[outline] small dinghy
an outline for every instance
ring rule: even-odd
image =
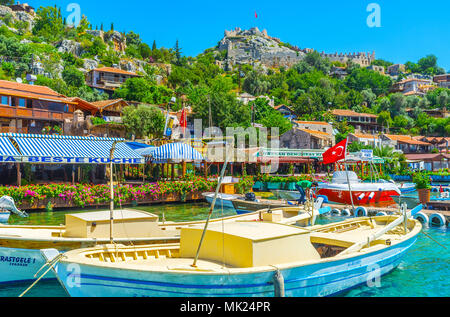
[[[232,201],[234,200],[243,197],[240,195],[234,195],[230,194],[218,193],[215,205],[215,208],[222,208],[234,209],[234,207]],[[211,192],[205,192],[207,193],[202,193],[202,196],[205,197],[206,201],[211,205],[213,201],[215,193]]]
[[[0,223],[7,223],[11,214],[11,212],[16,214],[20,216],[21,217],[28,217],[27,213],[18,209],[15,204],[14,199],[9,196],[2,196],[0,199]]]

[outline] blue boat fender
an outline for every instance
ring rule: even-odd
[[[323,197],[324,201],[323,199],[323,203],[329,203],[328,197],[325,195],[317,195],[317,200],[319,197]]]
[[[438,188],[434,187],[431,189],[431,192],[438,192]]]
[[[331,207],[327,206],[328,207],[323,207],[319,209],[319,213],[320,215],[328,213],[331,211]]]
[[[350,216],[351,214],[349,210],[348,209],[344,209],[341,211],[341,215],[344,216]]]
[[[440,227],[445,226],[446,222],[446,218],[441,214],[439,213],[433,213],[429,218],[429,224],[434,226],[438,226]]]
[[[422,224],[427,224],[429,223],[429,219],[427,215],[426,214],[422,212],[419,212],[414,216],[414,220],[415,219],[419,220]]]
[[[385,212],[379,212],[375,215],[378,216],[387,216],[387,213]]]
[[[359,206],[361,207],[356,208],[355,213],[355,217],[363,217],[367,216],[368,212],[367,214],[367,209],[365,207]]]

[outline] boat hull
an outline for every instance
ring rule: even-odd
[[[0,284],[9,283],[21,282],[35,280],[34,276],[38,271],[46,262],[42,256],[39,249],[34,250],[30,249],[4,248],[0,247],[0,270],[3,274],[0,274]],[[45,279],[50,278],[56,278],[55,273],[51,271],[46,274]]]
[[[234,207],[232,201],[233,200],[237,198],[232,195],[228,195],[218,194],[217,198],[216,199],[215,208],[220,208],[223,206],[224,208],[233,209],[234,209]],[[214,196],[209,195],[205,195],[205,198],[207,202],[211,205],[213,201]]]
[[[8,221],[10,217],[10,212],[0,212],[0,223],[8,223]]]
[[[93,247],[98,244],[105,244],[106,242],[101,243],[97,241],[85,242],[46,241],[33,241],[11,240],[0,239],[0,273],[0,284],[12,284],[36,279],[35,275],[38,271],[46,262],[39,249],[48,248],[57,248],[59,252],[63,253],[67,251],[80,248]],[[150,239],[123,241],[118,242],[127,245],[144,245],[162,243],[175,240],[179,238],[172,239],[168,238],[166,239],[162,238],[154,240]],[[52,270],[45,275],[44,279],[57,278]],[[12,247],[3,247],[2,245],[8,246],[8,244]]]
[[[370,191],[352,190],[353,204],[357,206],[390,206],[396,204],[392,197],[393,196],[399,196],[398,192],[394,190]],[[341,189],[322,188],[317,191],[317,195],[323,195],[328,197],[329,202],[351,205],[350,191]]]
[[[265,209],[271,208],[275,208],[290,207],[290,205],[284,203],[268,202],[257,202],[247,201],[239,199],[237,199],[232,201],[235,210],[237,214],[244,214]]]
[[[294,200],[296,201],[300,199],[301,197],[300,192],[296,191],[278,190],[272,190],[273,194],[278,198],[285,200]]]
[[[271,297],[275,295],[273,280],[274,268],[270,267],[255,271],[249,270],[235,273],[223,274],[208,272],[204,272],[197,274],[191,274],[184,272],[166,272],[144,271],[65,263],[61,261],[57,266],[57,272],[58,278],[70,296],[79,297],[134,297],[138,296],[151,297],[191,297],[218,297],[222,296],[231,297]],[[292,267],[286,266],[279,267],[284,279],[285,295],[291,297],[313,297],[328,296],[343,292],[360,284],[374,285],[379,277],[390,272],[399,265],[404,255],[417,239],[418,233],[398,243],[381,249],[356,256],[332,260],[324,259],[317,263]]]

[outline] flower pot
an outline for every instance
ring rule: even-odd
[[[421,204],[427,204],[430,200],[430,189],[419,189],[417,190],[418,192],[419,200]]]
[[[282,183],[268,182],[267,183],[267,189],[271,190],[276,189],[280,189],[282,185]]]

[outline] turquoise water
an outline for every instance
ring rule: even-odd
[[[364,284],[338,296],[344,297],[446,297],[450,296],[450,283],[447,278],[450,271],[449,228],[424,227],[423,233],[419,234],[416,244],[410,249],[397,269],[382,277],[378,287],[369,287]],[[169,221],[205,220],[210,208],[205,202],[195,204],[174,204],[149,206],[136,208],[159,215],[160,219],[164,218]],[[20,218],[13,215],[10,220],[10,224],[23,224],[56,225],[63,224],[66,213],[86,212],[90,210],[84,209],[82,210],[60,211],[36,213],[31,213],[29,218]],[[25,296],[34,297],[58,297],[67,296],[62,287],[55,281],[41,281]],[[29,287],[31,282],[13,285],[0,285],[0,297],[16,297]],[[326,216],[319,218],[318,223],[322,224],[339,221],[346,218]],[[235,214],[234,211],[218,209],[213,212],[213,218]],[[446,248],[441,246],[428,237],[424,233],[430,236]]]

